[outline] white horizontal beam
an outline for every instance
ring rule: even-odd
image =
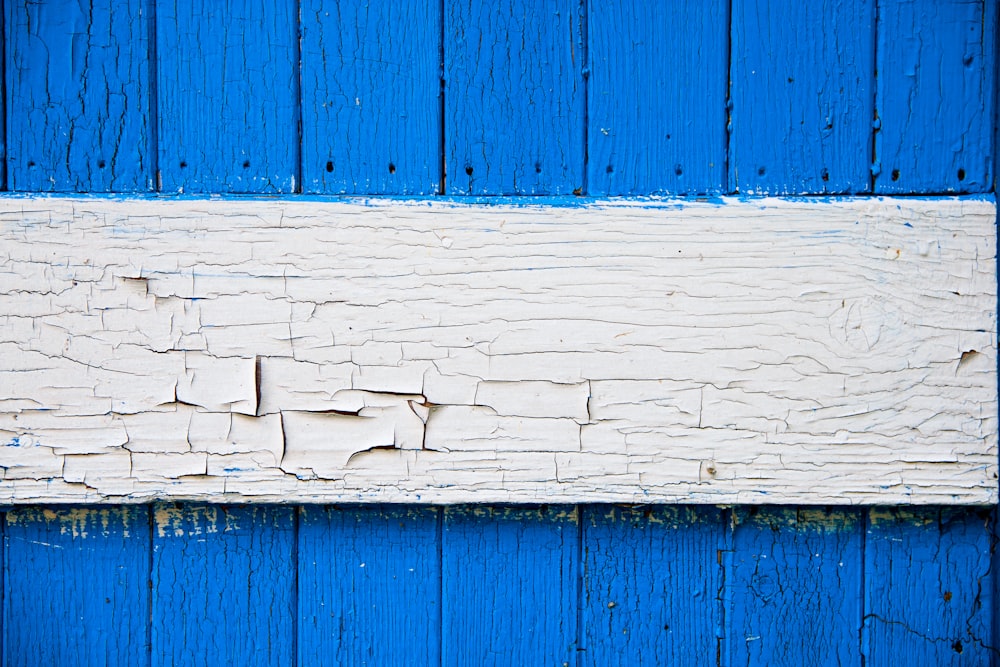
[[[554,206],[375,201],[186,200],[7,197],[0,204],[0,502],[132,502],[166,498],[228,501],[583,502],[986,504],[997,500],[996,205],[985,199],[728,200],[718,203],[651,201]]]

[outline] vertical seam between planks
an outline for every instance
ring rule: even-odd
[[[155,505],[144,505],[146,512],[148,547],[146,592],[148,596],[147,601],[146,646],[146,666],[152,667],[153,640],[152,636],[153,622],[153,603],[156,590],[153,579],[155,562],[154,558],[155,538]]]
[[[444,592],[444,579],[443,570],[444,566],[443,541],[444,519],[445,507],[436,507],[436,528],[437,568],[438,606],[437,612],[438,638],[438,663],[439,667],[444,664],[444,638],[445,634],[444,627],[444,607],[445,603]]]
[[[584,542],[585,538],[585,517],[589,516],[588,505],[577,505],[577,518],[578,522],[577,537],[577,551],[576,558],[577,562],[576,593],[577,600],[576,609],[576,628],[575,635],[576,639],[575,646],[576,650],[575,663],[578,667],[582,662],[588,647],[584,645],[585,637],[583,618],[584,616],[586,567]]]
[[[155,0],[149,0],[145,3],[147,10],[147,37],[148,43],[147,52],[148,102],[148,113],[149,131],[147,151],[149,163],[149,173],[147,177],[146,189],[156,192],[162,191],[162,180],[159,168],[159,117],[160,119],[158,96],[158,63],[156,5]]]
[[[0,515],[0,560],[0,596],[0,665],[9,665],[6,653],[6,631],[9,624],[7,612],[7,592],[6,587],[9,561],[7,543],[8,545],[7,534],[8,530],[7,523],[8,511],[3,511]],[[0,4],[0,15],[5,10]]]
[[[439,94],[438,102],[439,112],[439,129],[440,135],[438,139],[439,157],[438,165],[439,169],[437,195],[446,195],[447,154],[446,149],[446,116],[445,95],[446,91],[445,68],[445,22],[446,18],[445,11],[445,0],[440,0],[438,8],[439,12]]]
[[[588,177],[589,161],[589,82],[590,72],[589,49],[589,11],[588,0],[580,0],[580,6],[578,19],[580,28],[581,54],[582,104],[583,108],[582,121],[582,152],[583,161],[581,178],[580,193],[585,196],[589,194],[589,181]],[[582,520],[580,513],[582,507],[578,506],[578,518]]]
[[[303,112],[304,105],[302,79],[303,73],[303,67],[302,44],[303,38],[302,7],[301,0],[294,0],[295,42],[295,59],[296,63],[295,76],[295,97],[296,107],[295,116],[297,141],[295,147],[296,153],[295,157],[293,193],[300,194],[304,191],[303,182]]]
[[[295,505],[292,511],[292,545],[291,562],[292,570],[291,611],[292,615],[291,622],[291,637],[290,664],[294,666],[299,665],[298,648],[299,640],[300,596],[299,592],[300,574],[299,542],[300,538],[300,515],[303,509],[302,505]]]
[[[7,46],[12,41],[6,31],[7,23],[6,19],[7,3],[0,0],[0,133],[3,133],[0,137],[0,171],[0,191],[8,190],[7,166],[8,162],[10,130],[8,123],[12,110],[8,104],[7,67]]]
[[[864,643],[867,608],[867,591],[868,587],[867,576],[867,538],[869,526],[871,507],[861,511],[860,531],[860,581],[861,589],[859,597],[860,613],[860,620],[858,632],[858,653],[861,667],[865,667],[866,663],[865,647]]]
[[[873,0],[872,10],[874,14],[873,19],[872,39],[871,74],[872,90],[871,94],[872,104],[872,112],[870,138],[870,163],[868,171],[868,188],[866,194],[874,195],[876,188],[876,178],[881,173],[880,156],[880,143],[881,123],[879,115],[879,102],[878,59],[879,55],[878,46],[880,31],[880,6],[881,0]]]
[[[733,108],[732,92],[733,88],[733,32],[734,28],[733,15],[733,0],[726,3],[727,14],[725,18],[725,28],[727,36],[726,43],[726,89],[724,99],[724,128],[725,139],[723,160],[722,191],[728,194],[736,194],[737,190],[735,183],[736,179],[731,175],[731,157],[733,138],[732,114]]]

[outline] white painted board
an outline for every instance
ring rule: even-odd
[[[542,502],[988,504],[997,501],[996,206],[985,198],[668,201],[618,201],[569,206],[440,202],[7,197],[0,199],[0,496],[5,503],[141,502],[153,499],[283,502]]]

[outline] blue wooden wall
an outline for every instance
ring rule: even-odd
[[[479,196],[520,195],[936,195],[995,192],[997,160],[998,1],[994,0],[618,0],[215,0],[205,3],[140,0],[5,0],[2,11],[0,189],[17,192]],[[638,507],[259,507],[160,504],[103,508],[8,507],[2,521],[0,656],[3,665],[380,665],[405,664],[700,665],[1000,665],[1000,609],[992,508]]]

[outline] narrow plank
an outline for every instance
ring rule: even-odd
[[[298,60],[296,8],[295,0],[227,0],[209,3],[163,3],[157,6],[158,107],[159,166],[162,191],[176,192],[289,193],[295,191],[298,156]]]
[[[581,624],[582,665],[632,665],[700,664],[717,652],[717,631],[722,622],[719,594],[722,587],[722,569],[719,559],[724,530],[721,511],[716,508],[691,508],[680,506],[663,506],[649,509],[622,507],[584,506],[584,576]]]
[[[438,509],[423,507],[380,507],[328,508],[310,506],[302,507],[299,540],[299,665],[438,665],[440,660],[440,565]]]
[[[997,656],[990,635],[996,608],[991,569],[991,530],[989,509],[954,508],[947,509],[872,509],[867,530],[866,558],[865,613],[862,645],[866,666],[895,665],[986,665]]]
[[[861,623],[862,559],[862,522],[860,513],[850,510],[824,510],[804,508],[735,509],[732,561],[726,573],[727,601],[726,636],[732,664],[791,665],[861,665],[857,634]]]
[[[878,24],[876,103],[880,126],[876,134],[876,192],[888,194],[910,193],[985,192],[991,189],[991,123],[995,81],[997,3],[993,0],[944,0],[933,2],[918,0],[879,1]]]
[[[583,187],[584,155],[583,13],[581,0],[557,0],[540,4],[531,0],[502,0],[493,4],[469,0],[447,0],[445,7],[445,128],[447,192],[451,194],[501,195],[522,194],[568,194]]]
[[[295,609],[294,509],[286,507],[194,506],[157,505],[154,515],[152,629],[153,665],[292,665]]]
[[[722,192],[725,186],[728,56],[728,0],[677,0],[654,3],[632,0],[624,3],[591,3],[588,15],[588,52],[590,57],[588,87],[588,193],[592,195],[695,194]]]
[[[149,79],[147,17],[143,0],[78,2],[67,0],[47,0],[43,2],[5,2],[9,57],[7,73],[8,99],[11,106],[8,142],[9,186],[11,190],[100,192],[148,190],[151,186],[150,159]]]
[[[810,3],[793,0],[765,2],[734,0],[732,8],[730,187],[744,194],[862,193],[870,191],[874,55],[874,0],[847,3],[833,0]]]
[[[440,60],[441,22],[440,4],[437,0],[368,2],[360,0],[332,3],[321,0],[305,0],[302,5],[302,151],[304,188],[307,192],[365,194],[435,194],[439,189],[442,166],[441,147]]]
[[[91,665],[132,667],[148,664],[149,576],[150,543],[148,510],[143,506],[93,509],[14,509],[8,512],[6,529],[3,625],[4,662],[8,667],[47,665]]]
[[[579,561],[578,515],[575,508],[543,506],[539,508],[452,507],[445,510],[442,549],[443,596],[442,665],[521,665],[529,655],[531,664],[548,665],[575,664],[578,648],[576,644]]]

